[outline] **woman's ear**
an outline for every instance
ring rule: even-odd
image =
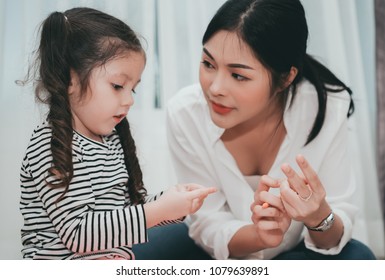
[[[68,87],[68,94],[71,95],[75,93],[79,92],[80,88],[80,82],[78,74],[72,69],[70,69],[70,83]]]
[[[284,89],[285,89],[289,86],[290,86],[292,82],[293,82],[296,77],[298,73],[298,69],[296,67],[292,66],[291,67],[291,68],[288,75],[287,74],[286,80],[284,85]]]

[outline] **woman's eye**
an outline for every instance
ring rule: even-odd
[[[112,83],[112,87],[116,90],[123,89],[123,85],[122,87],[121,85]]]
[[[206,60],[203,60],[201,63],[205,66],[203,67],[209,68],[210,69],[215,67],[211,64],[211,63]]]
[[[238,81],[245,81],[249,79],[241,75],[234,73],[232,74],[233,78],[234,78]]]

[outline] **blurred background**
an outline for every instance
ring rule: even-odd
[[[128,116],[137,145],[139,158],[143,171],[145,185],[150,193],[154,193],[176,183],[176,178],[168,156],[164,110],[168,100],[182,87],[198,82],[198,73],[201,51],[201,38],[209,21],[224,0],[35,0],[0,0],[0,207],[0,259],[21,259],[20,229],[23,221],[19,209],[19,174],[21,162],[31,134],[36,125],[44,118],[45,108],[35,102],[33,88],[29,85],[22,87],[15,84],[15,80],[24,79],[39,39],[38,26],[53,11],[64,11],[72,7],[85,6],[102,10],[123,20],[142,36],[148,59],[145,71],[135,97],[135,104]],[[351,142],[350,146],[359,188],[355,198],[360,210],[354,236],[369,246],[379,258],[384,258],[384,220],[383,211],[385,179],[380,170],[384,154],[380,153],[385,141],[378,140],[381,129],[378,115],[383,112],[377,108],[385,87],[377,85],[385,80],[379,80],[377,43],[376,26],[384,26],[384,22],[376,21],[376,6],[381,6],[384,19],[385,7],[381,0],[302,0],[306,12],[309,28],[308,54],[313,55],[326,65],[353,90],[356,110],[350,121]],[[385,27],[380,35],[384,43]],[[385,65],[383,52],[381,66]]]

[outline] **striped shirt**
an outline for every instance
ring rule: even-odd
[[[114,132],[110,135],[103,137],[103,143],[94,141],[75,132],[73,136],[73,162],[74,176],[70,183],[68,191],[58,203],[56,200],[62,195],[64,188],[54,188],[47,186],[47,182],[52,182],[56,179],[47,173],[52,164],[52,157],[50,146],[52,131],[48,123],[44,123],[37,127],[33,133],[22,163],[21,172],[21,192],[20,209],[24,219],[24,224],[21,230],[22,250],[23,257],[27,259],[93,259],[102,257],[119,256],[129,259],[135,259],[131,248],[132,244],[148,242],[145,213],[142,205],[131,206],[130,200],[126,186],[128,179],[128,175],[124,161],[124,156],[118,135]],[[157,199],[161,194],[153,196],[147,196],[144,201],[149,202]]]

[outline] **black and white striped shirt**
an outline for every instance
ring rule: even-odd
[[[24,258],[32,259],[92,259],[107,256],[121,256],[127,259],[135,259],[131,249],[132,244],[147,242],[146,216],[142,205],[131,206],[126,187],[128,175],[124,162],[124,157],[119,138],[115,132],[103,138],[105,143],[100,143],[87,138],[75,132],[73,138],[73,155],[74,175],[67,192],[60,201],[56,202],[63,192],[64,188],[52,188],[45,183],[56,179],[47,175],[52,163],[52,158],[50,146],[52,131],[50,125],[46,122],[36,128],[33,133],[24,158],[21,169],[21,192],[20,209],[24,219],[21,235],[23,247],[22,252]],[[161,194],[146,197],[146,202],[156,200]]]

